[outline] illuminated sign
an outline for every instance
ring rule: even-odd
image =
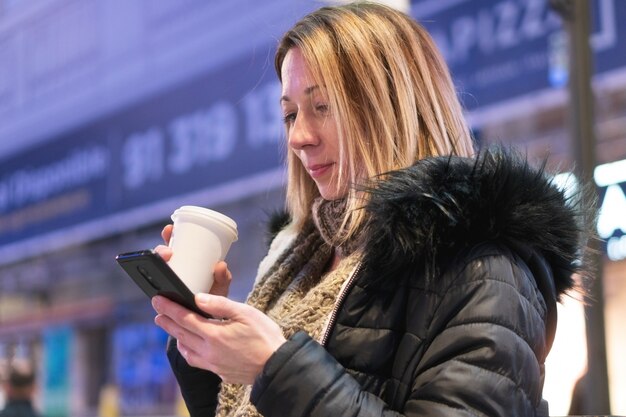
[[[214,205],[252,194],[281,183],[284,170],[279,143],[284,137],[281,109],[279,105],[280,85],[273,72],[258,57],[271,56],[273,45],[242,57],[214,71],[185,82],[58,137],[33,150],[29,149],[0,161],[0,264],[17,260],[58,247],[125,231],[168,218],[172,211],[180,205]]]
[[[614,260],[626,259],[626,160],[622,160],[616,162],[605,164],[597,167],[594,172],[594,178],[596,183],[599,188],[600,200],[600,211],[597,226],[597,231],[599,236],[606,241],[606,252],[609,259]]]
[[[412,0],[411,15],[423,25],[433,37],[448,63],[465,108],[471,111],[496,105],[515,98],[565,85],[567,81],[567,40],[563,32],[562,19],[551,8],[547,0]],[[594,54],[594,68],[597,75],[626,66],[626,25],[620,24],[626,16],[626,1],[610,0],[590,1],[592,30],[590,41]]]

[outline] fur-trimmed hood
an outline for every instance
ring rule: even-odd
[[[560,294],[573,286],[572,274],[579,271],[584,238],[583,215],[579,205],[569,200],[542,168],[532,168],[525,159],[510,151],[495,149],[480,153],[476,158],[440,157],[422,159],[411,167],[386,174],[366,188],[371,196],[366,208],[369,218],[364,235],[364,268],[382,279],[391,278],[401,271],[419,266],[424,267],[428,277],[434,278],[454,254],[484,242],[500,243],[512,248],[523,248],[536,252],[546,260],[552,271],[556,293]]]

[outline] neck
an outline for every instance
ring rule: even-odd
[[[336,269],[343,257],[340,253],[340,251],[336,249],[334,249],[325,272],[330,272]]]
[[[355,242],[339,239],[338,236],[345,232],[341,228],[346,209],[347,199],[333,200],[325,200],[320,197],[313,202],[312,211],[312,218],[322,238],[329,246],[334,247],[336,251],[340,253],[342,257],[349,255],[354,249]]]

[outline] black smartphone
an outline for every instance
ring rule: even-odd
[[[133,280],[144,292],[150,299],[156,295],[161,295],[207,318],[211,317],[196,306],[194,299],[194,295],[163,259],[153,250],[143,250],[133,252],[123,253],[116,256],[116,260],[119,264]]]

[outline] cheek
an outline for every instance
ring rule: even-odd
[[[301,150],[295,149],[291,147],[290,146],[289,150],[292,155],[293,153],[293,156],[294,162],[299,163],[301,163],[302,159],[302,157],[301,155],[303,154]]]
[[[329,120],[323,128],[323,136],[325,139],[328,150],[334,153],[338,160],[340,153],[339,134],[335,123],[330,121]]]
[[[300,169],[301,167],[304,171],[304,164],[300,155],[300,151],[299,153],[297,149],[289,148],[288,151],[288,163],[295,168]]]

